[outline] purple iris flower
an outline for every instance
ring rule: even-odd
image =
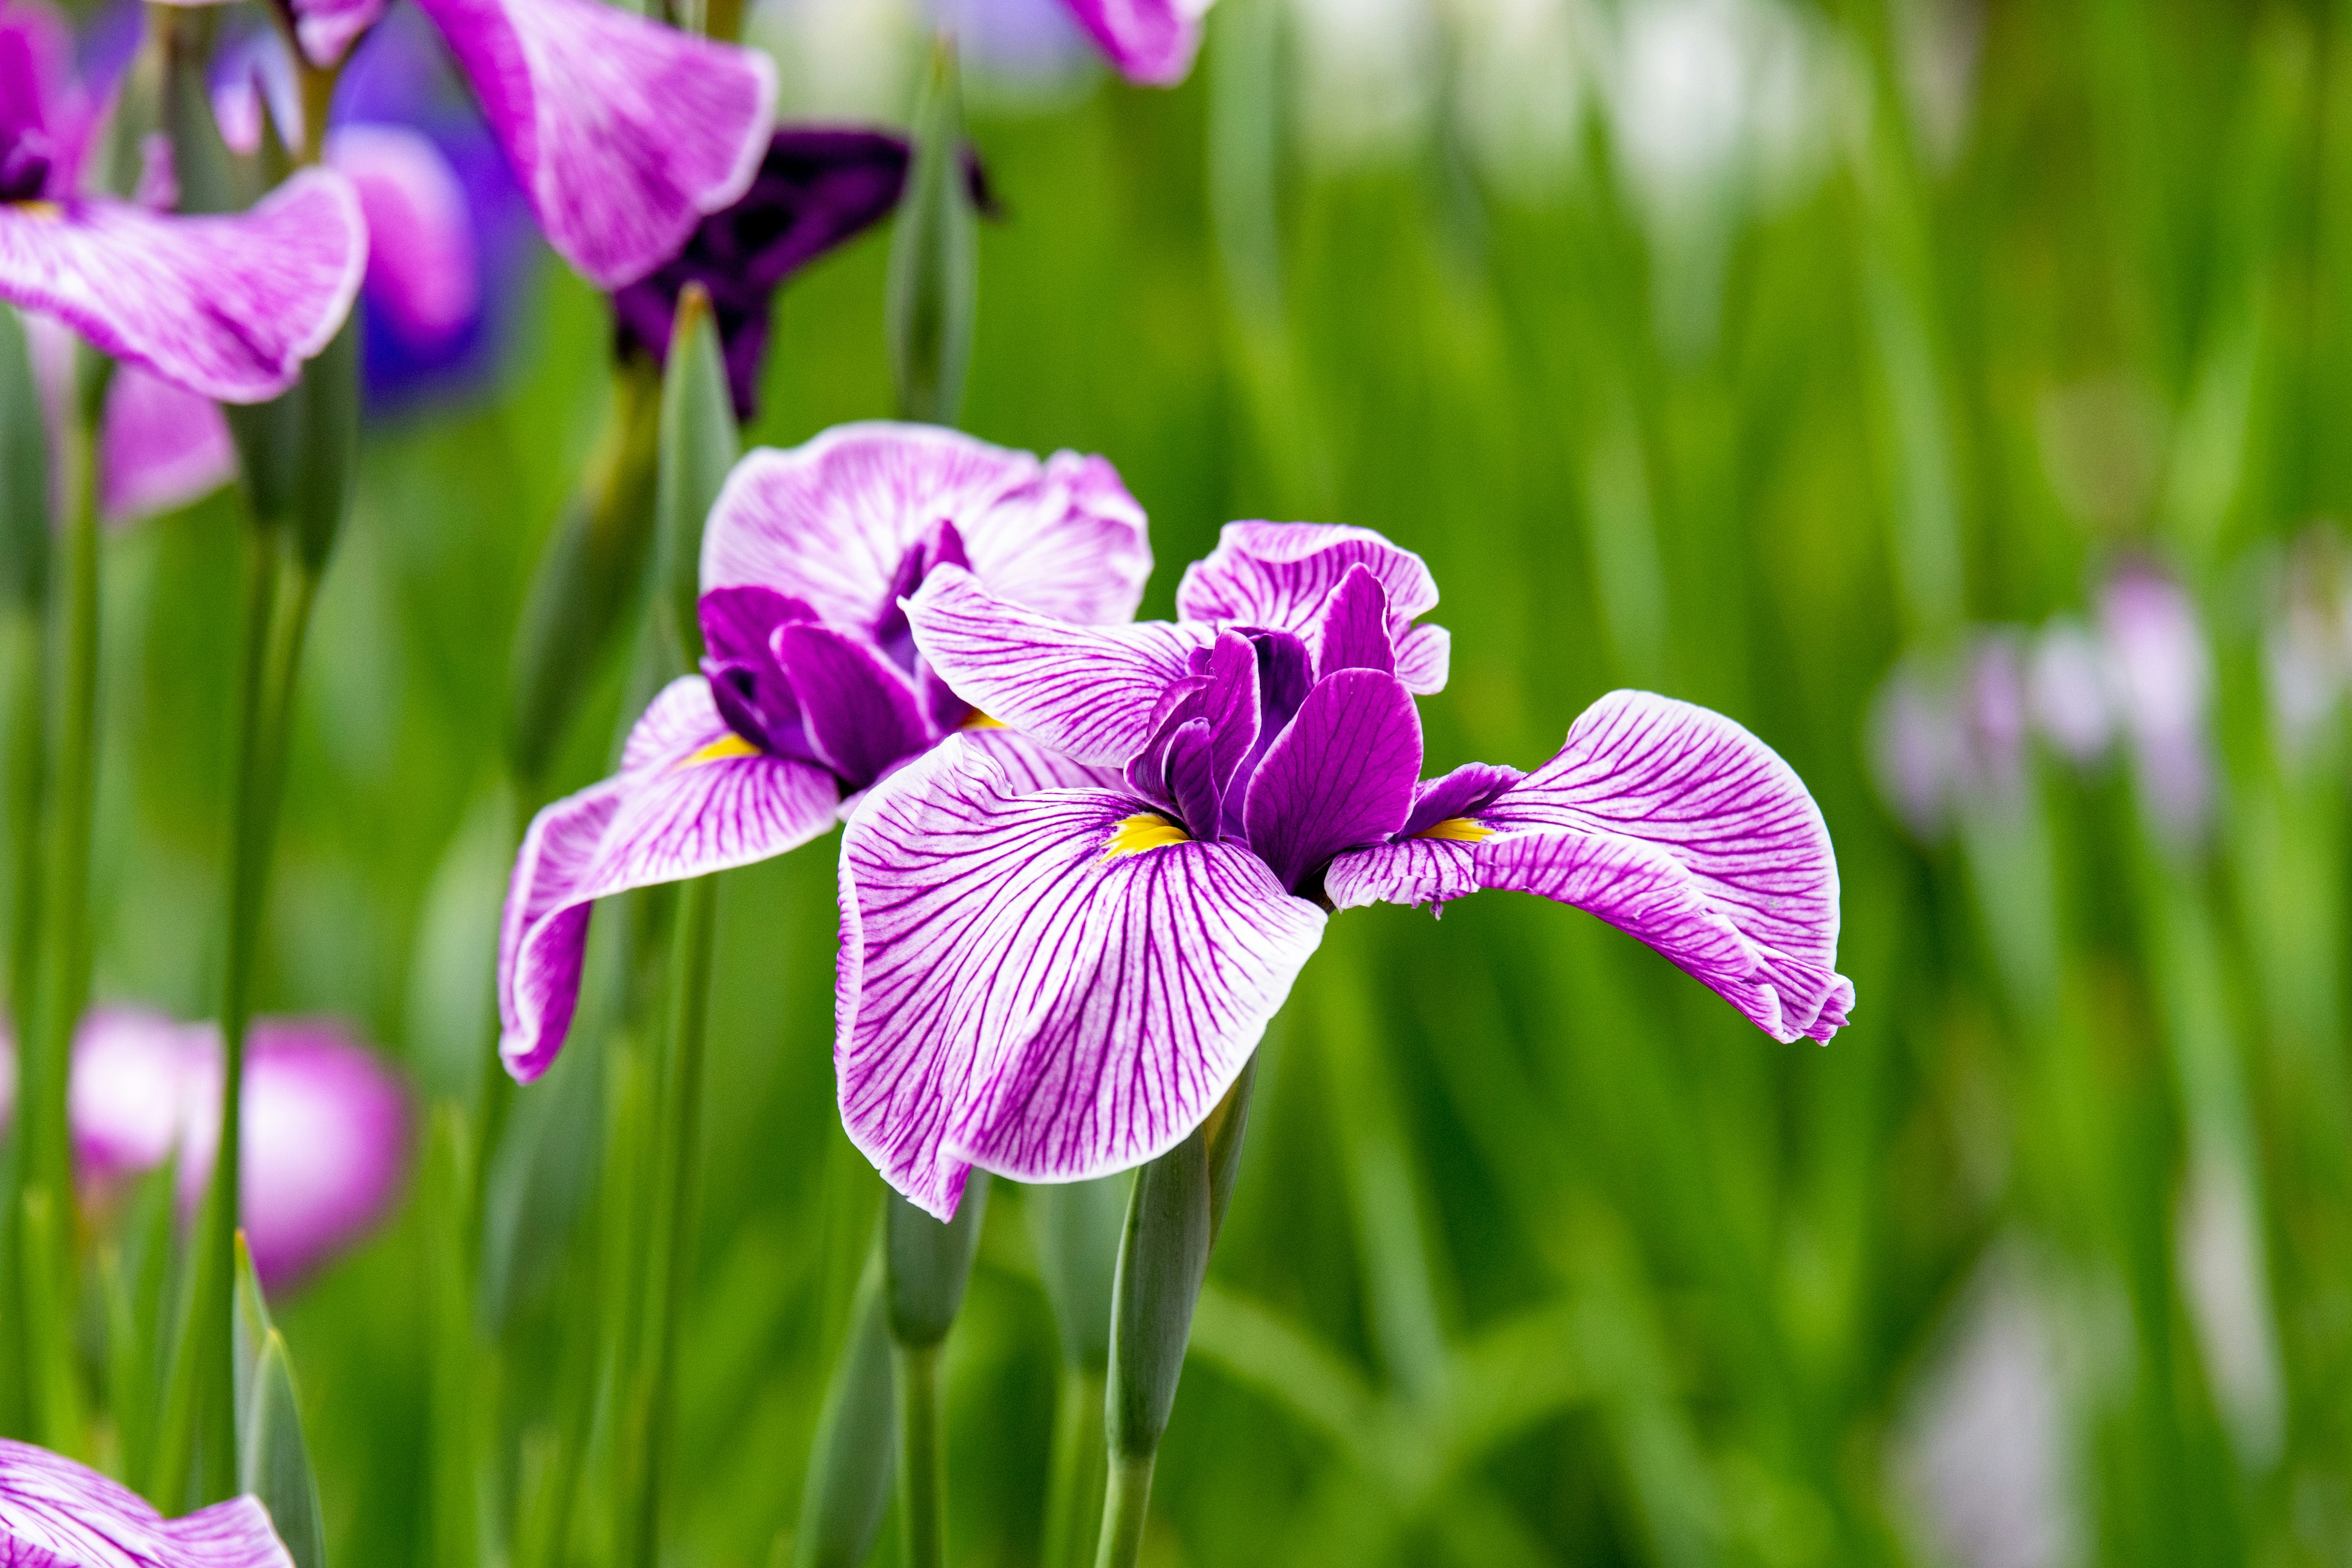
[[[324,347],[348,313],[360,281],[366,247],[358,202],[347,180],[327,170],[299,172],[244,215],[175,217],[128,201],[82,194],[79,175],[89,129],[85,99],[70,79],[70,36],[56,15],[36,0],[0,0],[0,300],[65,322],[107,356],[205,398],[240,404],[268,399],[292,384],[302,362]]]
[[[1200,43],[1201,21],[1213,0],[1065,0],[1070,12],[1121,74],[1135,82],[1167,87],[1181,82],[1189,73]]]
[[[28,1444],[0,1437],[0,1563],[26,1568],[293,1568],[291,1556],[275,1533],[264,1505],[250,1495],[218,1503],[174,1520],[165,1520],[152,1505],[127,1488],[75,1461]]]
[[[1845,1021],[1853,986],[1834,971],[1838,879],[1825,825],[1801,781],[1770,749],[1722,715],[1643,692],[1612,693],[1579,718],[1559,754],[1531,773],[1475,763],[1426,782],[1414,696],[1443,687],[1449,647],[1443,629],[1415,624],[1439,596],[1421,560],[1367,530],[1237,522],[1179,586],[1180,623],[1085,629],[1006,601],[967,571],[936,570],[906,609],[920,653],[953,689],[1066,760],[1017,773],[984,749],[954,741],[881,784],[850,818],[842,850],[836,1058],[843,1117],[852,1138],[907,1198],[941,1218],[952,1215],[971,1166],[1026,1181],[1081,1180],[1152,1159],[1191,1132],[1231,1087],[1336,910],[1380,901],[1437,904],[1486,887],[1533,892],[1587,910],[1656,947],[1778,1039],[1829,1038]]]
[[[888,215],[899,203],[910,153],[905,139],[882,132],[847,129],[803,128],[775,132],[751,186],[738,202],[701,221],[681,253],[646,278],[614,292],[613,302],[620,348],[666,363],[678,296],[688,282],[701,283],[712,301],[737,416],[746,422],[754,416],[768,334],[771,297],[790,275]]]
[[[469,82],[552,247],[589,280],[608,290],[636,280],[677,254],[704,216],[730,205],[750,186],[766,150],[776,89],[772,63],[758,53],[670,28],[600,0],[417,0]],[[313,65],[334,66],[384,14],[390,0],[292,0],[298,38]]]
[[[820,836],[864,791],[945,737],[988,721],[936,674],[916,647],[902,602],[940,574],[977,582],[1056,625],[1102,626],[1131,618],[1151,565],[1144,516],[1107,460],[1064,452],[1044,460],[934,426],[871,423],[838,427],[792,451],[754,450],[736,467],[709,516],[701,556],[703,673],[672,681],[635,725],[616,775],[544,809],[527,831],[510,882],[499,946],[500,1055],[518,1080],[536,1079],[559,1053],[572,1021],[593,900],[772,858]],[[1025,745],[996,731],[982,743],[1020,764]]]
[[[404,1185],[411,1141],[408,1096],[393,1069],[332,1019],[264,1017],[250,1031],[243,1084],[240,1218],[258,1275],[273,1290],[295,1284],[373,1231],[389,1214]],[[221,1064],[220,1033],[212,1024],[187,1025],[145,1009],[100,1006],[84,1016],[75,1035],[68,1103],[77,1173],[89,1195],[100,1199],[178,1154],[176,1203],[183,1218],[193,1217],[207,1187],[217,1146]],[[0,1123],[10,1109],[0,1094]]]

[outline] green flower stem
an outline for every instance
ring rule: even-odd
[[[945,1557],[944,1447],[940,1432],[940,1345],[895,1345],[894,1363],[898,1393],[899,1445],[898,1482],[905,1538],[903,1560],[908,1568],[940,1568]]]
[[[1043,1556],[1044,1568],[1086,1568],[1108,1479],[1108,1461],[1104,1421],[1105,1379],[1103,1373],[1066,1365],[1060,1379],[1045,1511]]]
[[[1139,1560],[1145,1532],[1155,1455],[1148,1453],[1138,1456],[1119,1456],[1113,1460],[1109,1470],[1100,1543],[1096,1568],[1130,1568]]]
[[[694,1217],[703,1070],[716,921],[717,878],[705,875],[680,889],[672,948],[674,989],[656,1177],[661,1205],[656,1215],[653,1285],[657,1293],[642,1487],[635,1522],[638,1563],[657,1563],[662,1495],[673,1447],[677,1350],[694,1261]]]
[[[34,1039],[37,984],[41,830],[46,742],[44,613],[37,602],[9,605],[0,624],[0,678],[6,680],[5,804],[0,810],[9,837],[10,872],[6,1003],[14,1039]],[[30,1431],[27,1384],[33,1362],[24,1342],[19,1232],[23,1139],[0,1151],[0,1433]],[[16,1055],[15,1104],[28,1104],[29,1053]]]

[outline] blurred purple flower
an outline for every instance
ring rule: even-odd
[[[2263,643],[2264,668],[2274,736],[2282,758],[2292,765],[2305,762],[2321,741],[2352,681],[2352,558],[2341,535],[2330,525],[2309,528],[2292,546],[2274,584],[2275,609],[2266,626]]]
[[[2028,676],[2029,704],[2036,731],[2078,767],[2088,768],[2104,758],[2114,742],[2117,721],[2110,688],[2107,655],[2097,636],[2075,618],[2062,616],[2048,622],[2035,640]]]
[[[1881,795],[1913,837],[1925,844],[1940,840],[1957,815],[1975,808],[2014,805],[2025,791],[2030,714],[2026,665],[2020,635],[2002,627],[1973,632],[1957,665],[1915,653],[1898,663],[1881,688],[1868,721],[1871,759]]]
[[[0,0],[0,300],[65,322],[105,355],[206,398],[247,404],[274,396],[292,383],[303,361],[325,346],[350,310],[364,260],[365,238],[355,195],[340,175],[318,170],[299,172],[246,214],[180,218],[83,190],[80,166],[90,128],[86,96],[70,77],[70,33],[39,0]]]
[[[2194,605],[2179,584],[2146,563],[2130,563],[2110,575],[2100,599],[2099,622],[2123,731],[2129,744],[2146,809],[2158,830],[2179,842],[2201,837],[2214,804],[2215,778],[2206,726],[2212,680],[2211,657]]]
[[[78,1462],[26,1443],[0,1437],[0,1563],[15,1568],[293,1568],[292,1557],[277,1536],[264,1506],[252,1496],[239,1497],[167,1521],[152,1506],[130,1489]]]
[[[635,280],[677,253],[701,217],[738,200],[755,175],[771,129],[775,87],[773,68],[763,55],[670,28],[601,0],[417,0],[476,92],[487,120],[553,247],[590,281],[608,290]],[[301,47],[315,65],[334,66],[384,14],[390,0],[292,0]]]
[[[393,1070],[330,1019],[263,1018],[251,1029],[244,1079],[241,1219],[258,1274],[273,1289],[295,1283],[372,1231],[391,1209],[404,1180],[410,1139],[407,1098]],[[212,1025],[187,1025],[140,1008],[100,1007],[85,1016],[75,1039],[68,1106],[78,1171],[83,1183],[101,1191],[158,1168],[177,1151],[177,1205],[184,1217],[194,1215],[208,1183],[216,1146],[221,1074],[219,1031]]]
[[[701,559],[703,673],[673,681],[636,721],[616,775],[544,809],[528,829],[510,882],[499,941],[500,1054],[518,1080],[536,1079],[559,1054],[573,1015],[591,910],[597,898],[773,858],[821,835],[862,791],[978,716],[919,656],[902,603],[936,573],[974,573],[1015,603],[1083,625],[1130,618],[1151,565],[1143,515],[1107,460],[1064,452],[1044,460],[935,427],[876,423],[838,427],[792,451],[755,450],[736,466],[710,515]],[[1009,736],[987,743],[1018,750]]]
[[[1439,596],[1421,559],[1360,528],[1241,522],[1184,575],[1178,623],[1084,628],[1006,601],[969,571],[942,563],[907,604],[916,644],[950,689],[1057,754],[1013,766],[990,748],[958,737],[881,784],[849,820],[843,843],[835,1059],[844,1121],[855,1142],[911,1203],[950,1217],[974,1165],[1022,1181],[1083,1180],[1155,1158],[1190,1133],[1233,1085],[1336,910],[1379,902],[1437,904],[1486,888],[1532,892],[1581,908],[1651,943],[1780,1040],[1829,1039],[1846,1020],[1853,987],[1835,969],[1837,871],[1822,816],[1786,763],[1727,718],[1644,692],[1614,692],[1584,712],[1554,758],[1532,773],[1475,763],[1426,782],[1415,695],[1444,688],[1450,644],[1444,628],[1416,624]]]
[[[1201,22],[1213,0],[1065,0],[1070,12],[1122,76],[1145,85],[1173,86],[1189,75],[1200,42]]]
[[[739,420],[753,416],[769,330],[771,296],[793,273],[887,216],[898,205],[909,162],[906,140],[882,132],[846,129],[797,128],[776,132],[751,189],[734,205],[702,220],[680,254],[645,279],[614,292],[613,300],[619,347],[666,363],[678,296],[688,282],[700,283],[709,294],[724,351],[730,392]]]

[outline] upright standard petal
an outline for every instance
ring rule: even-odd
[[[1062,452],[1046,461],[934,426],[868,421],[833,428],[792,451],[756,450],[737,465],[710,515],[701,562],[703,588],[757,584],[804,600],[835,626],[863,628],[877,624],[891,605],[901,563],[942,521],[954,527],[971,569],[992,591],[1031,610],[1084,626],[1124,622],[1133,616],[1151,565],[1144,515],[1106,460]]]
[[[1183,80],[1191,68],[1200,43],[1201,21],[1212,0],[1067,0],[1071,12],[1122,75],[1139,84],[1171,87]]]
[[[720,718],[702,677],[673,681],[652,703],[625,751],[625,772],[541,810],[527,832],[514,870],[503,917],[499,965],[502,1059],[518,1081],[531,1082],[544,1072],[562,1047],[575,1007],[591,907],[595,900],[626,889],[687,879],[772,858],[818,837],[831,826],[840,794],[834,777],[821,766],[769,756],[738,736]]]
[[[293,383],[304,360],[322,349],[347,316],[360,283],[366,258],[366,232],[356,196],[345,178],[327,169],[300,172],[247,213],[218,217],[173,217],[110,200],[0,205],[0,299],[62,319],[104,353],[216,402],[251,403],[273,397]]]
[[[1190,660],[1216,639],[1215,626],[1148,622],[1101,627],[1076,626],[1009,604],[986,591],[970,572],[949,568],[936,571],[907,608],[917,644],[932,667],[955,691],[985,713],[1081,762],[1106,766],[1122,766],[1142,751],[1155,731],[1162,696],[1191,673]]]
[[[16,1440],[0,1438],[0,1563],[27,1568],[293,1568],[292,1558],[272,1530],[268,1512],[255,1497],[240,1497],[168,1521],[145,1500],[105,1476],[54,1453]]]
[[[125,523],[178,509],[205,496],[236,478],[236,456],[226,424],[216,404],[133,366],[118,369],[108,388],[100,444],[99,500],[102,514],[111,522]]]
[[[679,252],[704,215],[724,208],[745,194],[768,147],[776,89],[773,66],[763,55],[672,29],[599,0],[418,0],[438,26],[471,82],[552,247],[590,281],[609,290],[636,280]]]
[[[957,737],[877,787],[845,830],[840,872],[843,939],[837,984],[836,1066],[844,1120],[853,1140],[908,1199],[941,1219],[952,1215],[972,1165],[1024,1181],[1076,1181],[1136,1164],[1166,1152],[1196,1127],[1232,1085],[1322,933],[1323,912],[1284,892],[1256,857],[1237,847],[1191,842],[1133,797],[1104,790],[1058,790],[1023,797],[981,746]]]
[[[367,222],[370,246],[366,280],[371,301],[405,342],[425,348],[445,342],[472,321],[481,305],[477,242],[466,193],[433,140],[403,125],[361,123],[341,126],[330,132],[325,149],[330,163],[352,181]]]
[[[1214,552],[1188,567],[1176,593],[1179,614],[1186,621],[1213,621],[1286,631],[1303,637],[1321,668],[1325,610],[1355,566],[1369,570],[1385,594],[1395,673],[1413,693],[1429,694],[1444,689],[1449,662],[1450,636],[1444,627],[1412,624],[1439,603],[1437,587],[1423,559],[1370,530],[1341,525],[1242,521],[1226,524]]]

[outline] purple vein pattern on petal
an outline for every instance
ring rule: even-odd
[[[768,146],[775,93],[774,68],[764,56],[668,28],[600,0],[418,0],[449,42],[555,250],[592,282],[609,290],[636,280],[677,253],[703,215],[725,207],[744,194]]]
[[[757,450],[738,463],[714,508],[705,535],[701,569],[703,589],[755,583],[803,599],[828,623],[845,627],[871,626],[886,611],[900,562],[941,520],[953,523],[972,568],[995,594],[1050,616],[1087,626],[1123,622],[1134,614],[1151,565],[1144,515],[1106,460],[1061,452],[1046,461],[933,426],[868,421],[837,427],[791,451]]]
[[[543,809],[525,836],[510,884],[501,928],[499,967],[502,1058],[520,1082],[541,1077],[562,1047],[574,1008],[593,900],[629,889],[678,880],[774,857],[820,836],[832,824],[839,795],[832,775],[812,764],[739,752],[740,741],[719,717],[702,677],[686,677],[671,683],[656,700],[625,749],[625,772]],[[717,745],[723,754],[703,760],[702,750]]]
[[[437,144],[419,132],[397,124],[356,123],[339,127],[330,133],[325,149],[330,163],[352,181],[366,219],[371,245],[366,279],[370,299],[408,342],[424,348],[446,342],[473,319],[480,304],[480,289],[474,230],[465,192]]]
[[[979,728],[961,732],[956,743],[981,752],[1003,773],[1006,793],[1018,796],[1051,790],[1080,789],[1122,791],[1126,786],[1118,770],[1080,763],[1018,731],[1003,728]]]
[[[306,169],[244,215],[194,218],[167,216],[110,200],[77,201],[58,211],[0,205],[0,299],[59,317],[110,357],[142,367],[184,388],[218,401],[249,403],[273,397],[293,383],[302,361],[323,348],[349,312],[363,272],[367,237],[358,202],[347,180],[331,171]]]
[[[1124,77],[1144,85],[1171,86],[1182,81],[1191,69],[1200,41],[1201,19],[1211,0],[1066,0],[1072,13]]]
[[[1136,1164],[1172,1147],[1206,1116],[1237,1075],[1320,937],[1325,917],[1309,903],[1286,896],[1255,858],[1239,847],[1186,842],[1106,858],[1112,830],[1143,804],[1111,791],[1057,791],[1021,797],[982,749],[957,737],[877,789],[845,831],[840,873],[844,934],[837,983],[836,1065],[844,1120],[853,1140],[908,1198],[941,1218],[952,1215],[971,1164],[1023,1180],[1076,1180]]]
[[[13,1439],[0,1439],[0,1563],[29,1568],[292,1568],[292,1558],[273,1531],[266,1510],[255,1497],[240,1497],[168,1521],[147,1501],[116,1481],[59,1455]]]
[[[230,481],[236,475],[236,453],[226,425],[216,404],[133,366],[117,370],[108,387],[100,445],[99,500],[101,512],[110,522],[125,523],[181,508]]]
[[[1493,764],[1469,763],[1418,785],[1410,815],[1392,842],[1338,856],[1326,874],[1325,891],[1336,909],[1348,909],[1377,902],[1438,905],[1479,890],[1472,843],[1464,839],[1423,837],[1442,822],[1478,813],[1525,775],[1517,769]]]
[[[1420,556],[1395,545],[1373,531],[1342,525],[1242,521],[1226,524],[1214,552],[1188,567],[1176,593],[1180,617],[1188,621],[1216,621],[1282,630],[1305,637],[1320,668],[1320,624],[1327,605],[1354,566],[1361,565],[1372,574],[1386,595],[1395,673],[1410,690],[1425,696],[1444,689],[1449,662],[1450,637],[1444,627],[1412,624],[1439,602],[1435,583]]]
[[[1784,1041],[1805,1036],[1826,1041],[1846,1020],[1853,988],[1834,968],[1839,922],[1839,881],[1834,855],[1822,815],[1800,779],[1780,756],[1737,722],[1707,710],[1648,693],[1621,690],[1603,698],[1578,719],[1559,754],[1496,800],[1481,816],[1497,835],[1475,847],[1480,877],[1487,886],[1526,886],[1534,879],[1576,889],[1578,897],[1552,893],[1643,936],[1720,991],[1761,1027]],[[1692,950],[1711,964],[1719,944],[1711,924],[1717,917],[1755,949],[1755,973],[1735,981],[1709,973],[1678,950],[1671,934],[1637,929],[1629,919],[1649,920],[1646,887],[1612,893],[1598,868],[1632,864],[1621,852],[1573,847],[1570,837],[1521,846],[1514,837],[1531,829],[1585,840],[1602,836],[1645,845],[1687,874],[1693,894],[1710,916],[1691,925]]]
[[[1423,756],[1421,727],[1411,695],[1394,677],[1372,669],[1345,669],[1318,683],[1308,694],[1293,722],[1269,748],[1249,785],[1244,817],[1249,842],[1286,887],[1295,889],[1339,851],[1381,843],[1404,825],[1411,809]]]
[[[1141,752],[1153,736],[1160,697],[1187,676],[1189,657],[1214,642],[1215,627],[1147,622],[1096,628],[1070,625],[1007,603],[985,591],[969,572],[947,567],[934,571],[908,609],[917,645],[935,670],[960,694],[991,716],[1084,763],[1120,766]]]

